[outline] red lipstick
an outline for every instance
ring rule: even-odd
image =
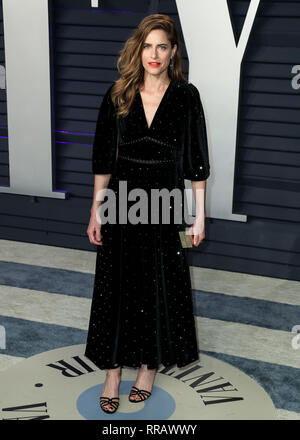
[[[152,67],[159,67],[161,63],[157,62],[149,62],[148,64]]]

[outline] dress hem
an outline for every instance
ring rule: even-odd
[[[196,358],[192,358],[188,361],[183,363],[177,362],[173,362],[171,363],[166,361],[162,361],[158,364],[153,364],[141,361],[136,363],[131,363],[131,364],[127,362],[119,363],[115,363],[112,365],[107,364],[106,366],[98,364],[97,361],[93,361],[85,352],[84,356],[88,358],[91,362],[93,362],[96,367],[101,370],[112,369],[116,369],[120,367],[123,368],[133,368],[137,369],[141,367],[142,364],[146,364],[148,369],[156,369],[158,370],[161,365],[165,368],[173,367],[182,368],[187,366],[194,362],[199,361],[199,352]]]

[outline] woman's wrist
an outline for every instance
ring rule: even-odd
[[[92,212],[90,213],[95,213],[99,207],[101,203],[102,202],[96,201],[94,202],[93,203],[90,210]]]
[[[206,215],[204,211],[199,212],[201,213],[196,214],[195,222],[196,221],[201,221],[205,220]]]

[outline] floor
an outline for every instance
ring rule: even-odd
[[[300,374],[299,345],[296,333],[300,331],[300,286],[299,282],[218,270],[190,267],[191,273],[195,318],[201,359],[202,354],[203,369],[210,368],[222,376],[227,377],[231,385],[235,380],[243,391],[252,388],[251,398],[265,403],[266,411],[274,409],[275,419],[300,419]],[[13,394],[12,382],[18,383],[17,379],[10,382],[8,378],[18,377],[32,370],[32,364],[38,369],[44,361],[59,353],[73,353],[75,360],[83,353],[89,319],[96,253],[6,240],[0,240],[0,382],[5,382]],[[179,370],[168,374],[162,369],[156,384],[154,396],[174,403],[174,413],[164,414],[165,419],[178,416],[179,408],[175,396],[190,398],[201,397],[199,418],[219,418],[226,405],[217,405],[220,412],[209,412],[213,405],[208,405],[199,389],[195,395],[195,388],[187,381],[174,382],[174,375],[180,377]],[[77,407],[95,392],[100,377],[97,372],[85,367],[90,372],[89,381],[82,382],[78,389]],[[123,401],[124,417],[140,417],[144,414],[154,417],[155,400],[141,404],[149,413],[139,413]],[[134,382],[134,371],[127,370],[125,374],[123,387],[125,394]],[[245,395],[237,405],[236,417],[242,418],[243,406],[250,403],[250,393]],[[36,390],[43,385],[34,378]],[[188,419],[188,414],[181,412],[180,416]],[[6,401],[7,405],[15,403],[12,396],[11,401]],[[2,411],[6,403],[0,402]],[[80,414],[87,419],[91,415]],[[227,416],[234,413],[228,409]]]

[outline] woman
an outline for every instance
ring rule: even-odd
[[[95,176],[94,193],[90,222],[87,231],[91,243],[97,244],[96,272],[87,342],[85,355],[101,369],[108,370],[100,398],[100,406],[105,412],[114,413],[120,404],[118,394],[122,366],[139,368],[137,378],[129,396],[131,402],[140,402],[150,397],[155,375],[159,365],[181,367],[199,359],[192,302],[190,276],[186,253],[180,241],[179,231],[188,230],[193,244],[197,247],[204,237],[205,203],[205,181],[210,174],[204,113],[197,88],[183,77],[178,34],[175,23],[166,15],[154,14],[144,18],[134,33],[127,41],[118,60],[119,80],[110,85],[102,101],[97,122],[93,148],[93,172]],[[149,197],[145,205],[156,212],[149,201],[151,189],[179,189],[184,194],[184,179],[191,179],[196,203],[196,219],[193,225],[187,230],[185,222],[171,221],[164,223],[160,212],[158,223],[125,223],[119,220],[119,214],[128,214],[136,201],[119,206],[121,195],[120,183],[126,183],[127,195],[133,188],[141,188]],[[99,223],[99,196],[105,189],[111,190],[116,197],[116,222]],[[175,200],[168,200],[170,212],[175,211]],[[180,210],[185,209],[185,203],[180,203]]]

